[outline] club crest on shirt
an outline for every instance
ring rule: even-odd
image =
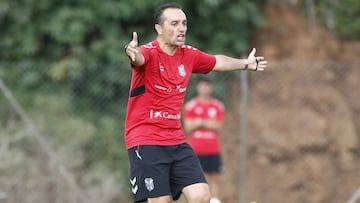
[[[185,77],[186,73],[185,68],[183,64],[181,64],[178,68],[179,75],[183,77]]]

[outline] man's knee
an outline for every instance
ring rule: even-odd
[[[191,185],[184,188],[183,193],[188,203],[209,203],[211,198],[211,194],[208,185],[204,183],[200,183],[192,185]]]
[[[203,193],[198,193],[191,198],[189,199],[188,203],[209,203],[211,199],[211,197],[210,192],[205,193],[205,192]]]

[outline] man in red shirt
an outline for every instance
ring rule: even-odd
[[[224,118],[224,107],[223,103],[213,97],[212,96],[212,84],[210,80],[206,78],[200,78],[197,83],[196,88],[197,96],[189,101],[185,105],[183,118],[184,120],[184,127],[188,134],[189,139],[189,143],[197,154],[206,177],[209,184],[212,197],[210,203],[221,202],[219,199],[219,187],[220,175],[222,171],[221,154],[221,148],[219,136],[219,132],[223,126]]]
[[[190,146],[186,142],[185,136],[181,124],[181,111],[191,73],[207,74],[211,71],[229,71],[247,69],[257,71],[262,71],[266,68],[267,64],[263,57],[255,57],[255,49],[252,50],[247,59],[238,59],[222,55],[211,55],[185,44],[185,40],[187,28],[187,21],[186,16],[181,7],[175,4],[165,4],[158,7],[154,14],[155,28],[157,35],[155,40],[139,47],[137,33],[133,32],[133,38],[125,48],[125,52],[129,58],[132,70],[132,74],[125,126],[125,143],[128,150],[130,165],[130,181],[134,202],[169,203],[178,198],[183,193],[188,203],[209,203],[211,196],[210,191],[197,157]]]

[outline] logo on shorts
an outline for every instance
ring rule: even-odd
[[[132,193],[135,194],[136,194],[138,190],[138,186],[136,184],[136,177],[132,178],[134,179],[130,179]]]
[[[144,183],[145,181],[145,185],[148,191],[151,192],[154,188],[154,180],[151,178],[145,178]]]

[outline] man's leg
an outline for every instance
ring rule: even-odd
[[[211,196],[210,191],[208,184],[204,183],[197,183],[184,187],[186,188],[183,188],[182,192],[184,195],[184,196],[188,203],[209,203],[210,201]]]
[[[172,175],[170,179],[171,183],[171,191],[173,199],[176,200],[180,197],[181,193],[183,194],[188,203],[209,203],[211,197],[210,190],[200,164],[199,160],[195,154],[191,146],[186,143],[178,146],[172,151],[173,157],[175,157],[175,160],[172,165],[170,174]]]
[[[200,161],[202,165],[202,167],[204,171],[209,185],[212,197],[212,201],[210,202],[218,202],[219,200],[219,195],[220,185],[219,187],[220,176],[222,171],[222,167],[221,158],[220,154],[216,154],[212,155],[198,155]],[[216,201],[213,200],[218,200]]]
[[[212,197],[219,198],[219,188],[220,174],[218,173],[207,173],[206,175],[210,189],[212,196]]]
[[[172,201],[172,199],[170,195],[166,195],[168,196],[163,196],[154,198],[150,198],[148,199],[148,203],[171,203]]]
[[[171,192],[169,182],[171,161],[171,157],[169,157],[166,147],[162,146],[156,146],[151,145],[147,146],[138,146],[128,150],[129,154],[130,166],[130,181],[131,191],[133,195],[134,202],[143,202],[147,200],[150,202],[163,203],[171,203],[171,197],[170,199]]]

